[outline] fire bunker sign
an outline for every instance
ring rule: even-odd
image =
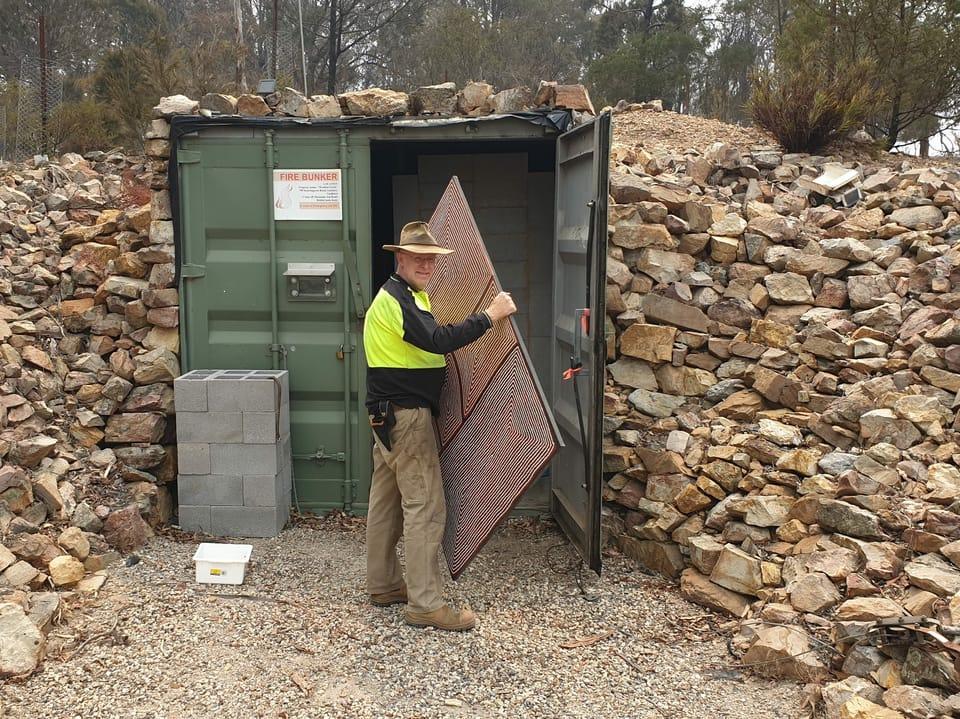
[[[295,170],[273,170],[274,216],[276,220],[342,220],[341,169],[299,169]]]

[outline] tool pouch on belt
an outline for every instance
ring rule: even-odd
[[[392,451],[390,437],[390,433],[396,421],[393,405],[389,401],[384,401],[377,404],[373,414],[369,416],[371,427],[387,451]]]

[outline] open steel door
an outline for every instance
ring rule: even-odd
[[[562,135],[557,139],[553,355],[553,410],[564,445],[553,460],[551,475],[551,512],[587,564],[593,570],[600,573],[600,519],[602,468],[602,419],[605,354],[604,321],[607,229],[608,163],[611,127],[609,112]]]

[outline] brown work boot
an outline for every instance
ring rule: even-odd
[[[405,611],[405,620],[407,624],[418,627],[432,627],[446,631],[467,631],[473,629],[476,623],[476,614],[468,609],[457,611],[445,605],[436,610],[424,613]]]
[[[387,607],[396,604],[408,602],[407,588],[405,584],[399,588],[388,592],[377,594],[373,594],[369,595],[371,605],[379,607]]]

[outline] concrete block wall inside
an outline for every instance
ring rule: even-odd
[[[232,537],[264,537],[277,535],[288,520],[292,488],[289,388],[288,372],[279,370],[196,370],[176,379],[174,385],[180,459],[178,485],[180,526],[185,530]]]

